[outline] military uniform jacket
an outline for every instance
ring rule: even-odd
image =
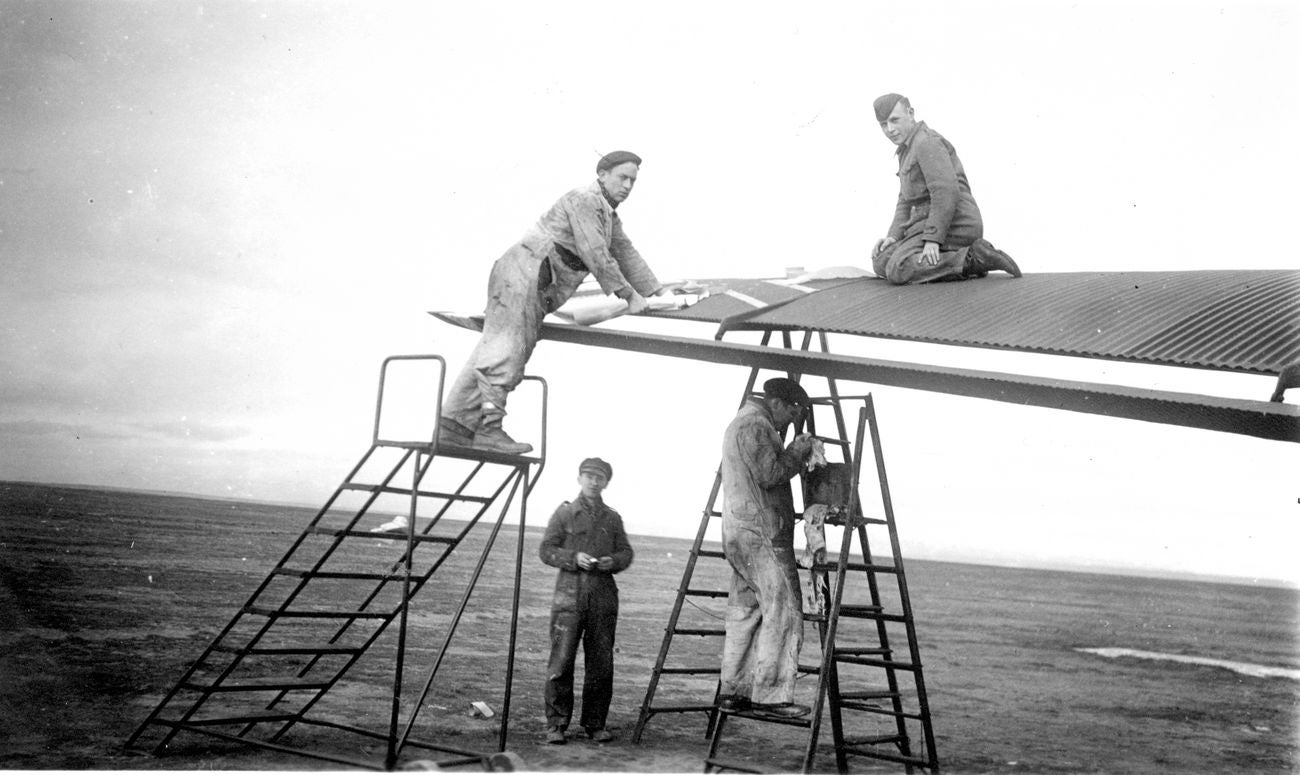
[[[918,122],[911,136],[898,148],[900,189],[895,215],[887,235],[899,240],[916,231],[910,228],[923,220],[924,224],[920,232],[925,240],[943,244],[947,242],[949,228],[955,219],[964,222],[981,222],[981,218],[962,164],[953,147],[943,136],[931,129],[923,122]]]
[[[550,519],[539,550],[541,561],[560,569],[556,579],[555,604],[578,602],[590,594],[618,594],[613,575],[627,568],[633,560],[633,550],[628,540],[620,514],[600,501],[591,501],[580,494],[575,500],[560,505]],[[584,552],[596,558],[607,556],[613,559],[613,566],[608,572],[595,568],[585,571],[579,569],[575,559],[578,552]]]

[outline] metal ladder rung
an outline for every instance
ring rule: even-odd
[[[257,606],[248,606],[243,609],[245,613],[280,618],[295,618],[299,619],[308,618],[333,619],[387,619],[393,616],[393,612],[369,611],[316,611],[271,609]]]
[[[720,674],[720,667],[665,667],[661,669],[660,673],[666,675],[692,675],[715,674]]]
[[[308,578],[356,580],[389,581],[399,581],[405,578],[404,574],[398,573],[355,572],[333,571],[314,571],[307,569],[297,569],[282,566],[272,570],[271,574]]]
[[[206,684],[190,681],[182,684],[183,688],[207,693],[226,692],[284,691],[320,690],[328,688],[331,684],[326,681],[302,679],[251,679],[245,682]]]
[[[408,487],[350,482],[339,486],[343,490],[405,495],[414,494],[421,497],[439,498],[445,500],[474,502],[482,504],[490,503],[493,499],[488,497],[437,491],[413,490]]]
[[[873,659],[861,657],[847,656],[844,657],[836,656],[835,661],[839,663],[845,663],[854,664],[862,666],[886,668],[905,671],[915,671],[919,668],[911,663],[897,662],[887,660]]]
[[[898,568],[895,566],[856,562],[850,561],[845,564],[846,570],[851,571],[861,571],[877,573],[898,573]],[[833,562],[814,564],[814,570],[828,572],[832,573],[837,571],[838,567],[837,563]]]
[[[648,708],[648,712],[652,714],[657,713],[676,713],[697,711],[702,712],[711,712],[716,709],[716,705],[712,704],[704,704],[692,703],[694,704],[672,705],[661,705]]]
[[[729,596],[729,592],[722,590],[714,590],[694,589],[688,588],[685,595],[698,597],[721,598]]]
[[[836,646],[833,651],[836,658],[851,656],[880,655],[887,655],[893,652],[893,648],[881,647],[857,647],[849,645],[847,646]]]
[[[845,746],[877,746],[887,744],[898,744],[907,742],[908,738],[901,735],[893,734],[895,735],[884,735],[846,738],[844,742]]]
[[[909,711],[896,711],[891,708],[859,702],[841,700],[841,709],[845,709],[897,718],[905,718],[915,720],[921,720],[921,714]]]
[[[686,628],[677,628],[673,630],[673,635],[719,636],[725,636],[725,629]]]
[[[316,655],[339,654],[356,654],[361,653],[365,650],[360,647],[341,646],[335,645],[313,646],[237,646],[215,645],[212,650],[216,652],[242,654],[293,654]]]
[[[773,723],[788,726],[811,728],[812,720],[811,713],[801,717],[783,717],[765,714],[761,711],[757,710],[731,711],[719,710],[723,714],[738,718],[743,718],[766,723]]]
[[[908,618],[902,614],[884,613],[879,606],[842,606],[840,615],[843,617],[859,619],[899,622],[905,622]]]
[[[306,532],[317,535],[325,535],[335,537],[351,537],[395,540],[405,540],[409,537],[405,531],[393,531],[373,532],[365,530],[338,529],[319,526],[311,526]],[[448,544],[455,544],[459,540],[454,537],[417,534],[412,537],[417,542],[428,542]]]
[[[869,690],[865,691],[843,691],[839,694],[842,700],[860,701],[875,700],[891,700],[902,695],[900,693],[887,690]]]
[[[931,768],[936,764],[921,756],[911,756],[880,750],[854,750],[857,746],[846,743],[844,749],[846,753],[908,765]]]
[[[297,714],[287,713],[264,712],[266,713],[253,713],[240,716],[195,719],[193,718],[185,720],[160,718],[156,719],[156,723],[174,727],[199,726],[213,726],[231,724],[265,723],[291,721],[298,718]]]

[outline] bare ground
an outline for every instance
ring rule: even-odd
[[[178,737],[163,756],[124,751],[124,742],[270,569],[310,516],[311,510],[90,490],[0,483],[0,738],[0,767],[23,769],[336,769],[336,764],[191,735]],[[1296,682],[1246,678],[1192,665],[1155,677],[1144,665],[1070,661],[1051,622],[1009,620],[970,611],[998,606],[999,591],[936,587],[923,562],[910,572],[927,667],[940,759],[949,772],[1296,772]],[[629,741],[689,545],[670,539],[636,538],[637,562],[620,579],[623,598],[612,723],[619,738],[606,746],[581,740],[549,747],[541,741],[541,693],[552,570],[535,561],[536,535],[526,542],[520,628],[508,747],[533,771],[699,772],[706,748],[703,714],[664,715],[651,721],[640,744]],[[503,535],[422,715],[418,737],[472,750],[493,751],[500,717],[513,552],[511,535]],[[351,683],[335,689],[322,717],[382,729],[391,687],[386,659],[380,653]],[[735,755],[777,770],[796,767],[804,741],[797,732],[772,725],[737,724],[726,742]],[[300,744],[383,764],[382,746],[346,735],[311,733],[298,738]],[[854,758],[854,772],[901,772],[899,767]],[[419,667],[436,644],[416,640],[409,658]],[[471,701],[484,700],[499,713],[490,720],[471,714]],[[834,770],[834,755],[823,742],[817,757],[818,770]],[[401,765],[420,768],[425,754],[407,751]]]

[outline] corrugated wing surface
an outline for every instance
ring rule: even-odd
[[[1300,362],[1300,272],[1277,270],[1028,274],[1019,280],[996,275],[982,280],[896,287],[876,278],[819,282],[823,290],[792,297],[786,289],[775,301],[787,301],[748,320],[744,328],[807,329],[866,336],[1257,373],[1277,374],[1285,365]],[[714,296],[675,316],[708,319],[723,306],[708,304]]]

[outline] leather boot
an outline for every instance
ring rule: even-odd
[[[1017,278],[1021,277],[1022,273],[1015,261],[1006,253],[997,249],[987,240],[979,239],[969,248],[963,272],[966,277],[983,277],[990,271],[1003,271]]]
[[[477,449],[486,450],[512,455],[520,455],[532,451],[532,445],[524,442],[516,442],[502,429],[500,419],[485,419],[473,437],[473,447]]]
[[[439,446],[445,445],[468,448],[474,445],[473,432],[459,422],[443,416],[439,421]]]

